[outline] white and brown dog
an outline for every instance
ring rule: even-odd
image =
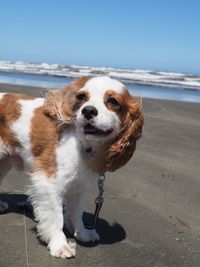
[[[99,236],[95,230],[89,230],[85,228],[82,219],[84,195],[94,182],[99,173],[110,171],[114,171],[124,165],[131,157],[136,147],[136,140],[140,137],[143,124],[143,116],[138,99],[130,95],[128,91],[122,83],[108,77],[82,77],[62,89],[49,91],[45,98],[35,98],[25,95],[6,93],[0,93],[0,181],[13,166],[21,169],[25,167],[31,175],[31,186],[29,192],[34,210],[35,217],[38,222],[37,229],[40,238],[47,243],[52,256],[66,258],[75,256],[75,245],[69,244],[63,231],[64,220],[72,230],[76,239],[87,242],[99,240]],[[0,211],[8,209],[8,204],[0,201]],[[63,219],[63,206],[65,202],[67,212]]]

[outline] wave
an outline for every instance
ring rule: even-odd
[[[33,63],[18,61],[14,62],[10,61],[6,61],[0,60],[0,71],[12,72],[52,76],[73,78],[83,76],[93,76],[104,75],[119,79],[124,82],[129,83],[146,85],[170,87],[182,88],[189,89],[200,90],[200,76],[198,73],[197,75],[180,73],[166,72],[157,72],[150,70],[142,70],[138,69],[134,70],[128,69],[122,69],[103,67],[95,67],[72,65],[67,65],[53,64],[41,63],[37,64]]]

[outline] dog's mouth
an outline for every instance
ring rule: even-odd
[[[86,135],[101,136],[106,136],[110,135],[113,131],[113,129],[112,128],[108,130],[104,131],[94,126],[89,123],[83,126],[84,134]]]

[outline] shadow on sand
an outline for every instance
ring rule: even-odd
[[[126,233],[124,229],[121,225],[116,222],[112,224],[101,218],[99,218],[97,222],[96,229],[100,236],[100,241],[93,243],[86,243],[78,242],[81,246],[85,246],[90,247],[96,246],[99,244],[111,244],[119,242],[125,239],[126,237]],[[9,204],[9,208],[7,212],[8,213],[13,213],[24,214],[29,218],[33,220],[34,220],[34,217],[32,212],[33,211],[22,208],[19,204],[27,201],[27,196],[24,194],[0,194],[0,198],[1,200],[6,202]],[[93,215],[93,214],[85,212],[84,212],[83,216],[83,220],[86,225],[90,223],[92,221]],[[72,238],[73,236],[66,230],[68,229],[64,229],[64,231],[67,237]],[[32,232],[36,232],[36,228],[34,227]]]

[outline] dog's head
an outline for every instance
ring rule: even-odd
[[[94,78],[86,77],[82,77],[63,89],[52,92],[47,98],[44,107],[45,114],[50,116],[60,124],[75,124],[78,136],[81,142],[88,148],[94,148],[97,152],[92,163],[93,167],[99,171],[113,171],[124,165],[131,157],[135,149],[136,141],[141,135],[143,120],[143,116],[141,110],[141,102],[135,97],[130,95],[126,87],[119,81],[106,77],[98,77]]]

